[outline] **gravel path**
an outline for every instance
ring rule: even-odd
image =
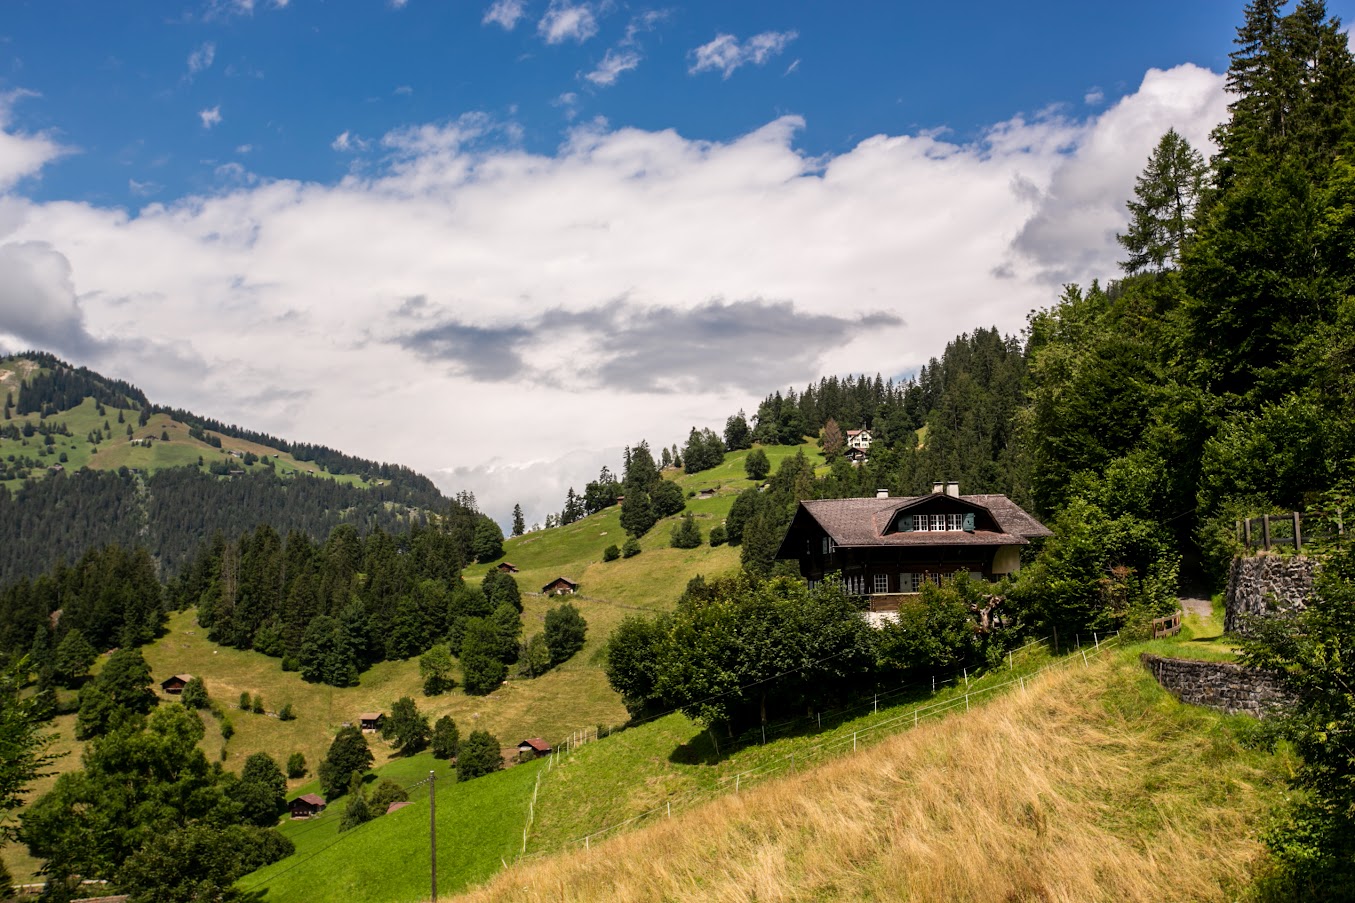
[[[1212,605],[1210,599],[1192,598],[1183,598],[1178,599],[1183,611],[1189,614],[1194,614],[1202,618],[1206,619],[1212,615]]]

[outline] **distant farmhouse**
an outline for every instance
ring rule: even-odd
[[[846,434],[846,448],[851,449],[857,449],[864,452],[869,450],[872,442],[872,435],[870,430],[864,428],[857,430],[848,430]]]
[[[181,695],[187,683],[193,679],[193,675],[189,674],[178,674],[172,676],[161,682],[161,688],[164,693],[171,695]]]
[[[291,819],[300,819],[312,817],[323,811],[327,805],[326,801],[321,797],[313,793],[309,793],[298,797],[290,801],[288,806]]]
[[[577,591],[579,584],[565,577],[560,576],[543,587],[541,593],[547,595],[555,595],[572,594]]]
[[[1033,540],[1053,533],[1002,494],[960,496],[958,483],[935,483],[931,495],[891,498],[883,491],[875,498],[801,501],[776,557],[799,561],[801,575],[813,585],[829,574],[839,573],[848,592],[869,597],[871,612],[897,611],[901,603],[928,582],[937,582],[963,571],[975,579],[994,580],[1020,569],[1020,549]]]

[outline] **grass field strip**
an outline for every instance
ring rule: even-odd
[[[376,822],[378,818],[373,818],[368,821],[339,833],[335,840],[317,849],[278,872],[268,874],[264,880],[246,885],[236,884],[243,890],[248,892],[276,881],[276,879],[302,865],[341,842],[362,833],[363,829]],[[293,836],[300,836],[318,828],[329,827],[329,821],[323,821],[324,815],[311,817],[315,820],[304,829],[296,832]],[[406,793],[431,782],[431,778],[426,778],[401,787]]]
[[[936,687],[965,680],[970,686],[963,695],[921,706],[835,739],[814,745],[806,750],[788,754],[754,768],[719,779],[724,787],[692,791],[669,800],[663,805],[566,842],[561,846],[577,845],[590,850],[592,841],[644,820],[661,815],[671,817],[675,802],[678,808],[720,797],[730,793],[729,781],[735,782],[731,792],[739,793],[744,782],[762,779],[785,770],[795,771],[800,763],[835,752],[855,751],[868,739],[879,739],[882,728],[895,727],[891,735],[918,725],[922,719],[938,717],[963,707],[968,712],[972,698],[1015,687],[1024,690],[1027,683],[1047,672],[1081,662],[1086,667],[1107,648],[1119,642],[1117,634],[1102,640],[1095,634],[1093,650],[1080,647],[1030,673],[987,687],[972,687],[985,677],[1001,672],[990,671],[978,677],[953,678],[932,684]],[[867,704],[878,708],[878,700],[918,689],[915,683],[874,695],[876,702]],[[559,849],[519,855],[516,861],[547,857]],[[1050,638],[1042,638],[1010,651],[1011,656],[1033,646],[1046,644]],[[856,705],[832,714],[854,711],[866,706]],[[747,743],[731,748],[730,752],[759,744]],[[528,825],[524,832],[524,852],[531,823],[530,814]],[[559,759],[553,756],[546,771]],[[796,719],[793,724],[801,723],[805,719]]]

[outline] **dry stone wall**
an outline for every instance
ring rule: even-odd
[[[1234,558],[1230,570],[1225,600],[1225,632],[1243,632],[1246,617],[1280,614],[1303,610],[1311,593],[1318,561],[1304,556],[1264,553],[1253,556]]]
[[[1260,718],[1289,706],[1292,700],[1282,684],[1270,674],[1227,662],[1213,662],[1168,658],[1142,653],[1141,660],[1162,686],[1183,702],[1205,706],[1233,714],[1245,714]]]

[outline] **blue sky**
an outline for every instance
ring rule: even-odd
[[[964,4],[747,2],[651,6],[577,0],[64,2],[8,0],[0,17],[0,349],[42,348],[140,385],[153,399],[281,435],[416,467],[450,490],[473,489],[488,512],[505,520],[515,501],[536,521],[640,438],[668,446],[777,390],[833,373],[912,374],[959,332],[986,325],[1017,334],[1030,310],[1052,304],[1064,283],[1114,278],[1125,203],[1156,139],[1171,126],[1204,152],[1228,105],[1222,79],[1242,2]],[[1346,19],[1352,0],[1328,7]]]
[[[370,140],[403,125],[452,119],[471,111],[515,119],[525,148],[549,152],[581,117],[652,130],[672,128],[689,138],[725,141],[788,112],[806,118],[796,144],[811,154],[840,152],[872,134],[946,128],[961,140],[1016,112],[1034,112],[1052,104],[1079,105],[1099,93],[1108,103],[1135,89],[1146,69],[1190,62],[1219,71],[1225,65],[1239,11],[1237,2],[1046,3],[726,3],[684,6],[579,5],[588,12],[552,35],[547,2],[522,2],[519,17],[485,22],[490,3],[412,1],[399,6],[377,0],[181,4],[44,0],[9,4],[0,25],[5,59],[0,85],[41,95],[16,106],[16,123],[53,132],[77,151],[46,171],[31,195],[129,205],[213,188],[220,164],[233,161],[269,177],[329,180],[341,177],[354,160],[330,147],[341,133]],[[693,72],[695,50],[726,34],[741,43],[766,33],[780,37],[763,61]],[[610,84],[592,78],[609,55],[628,65]],[[214,110],[221,119],[204,127],[202,112]]]

